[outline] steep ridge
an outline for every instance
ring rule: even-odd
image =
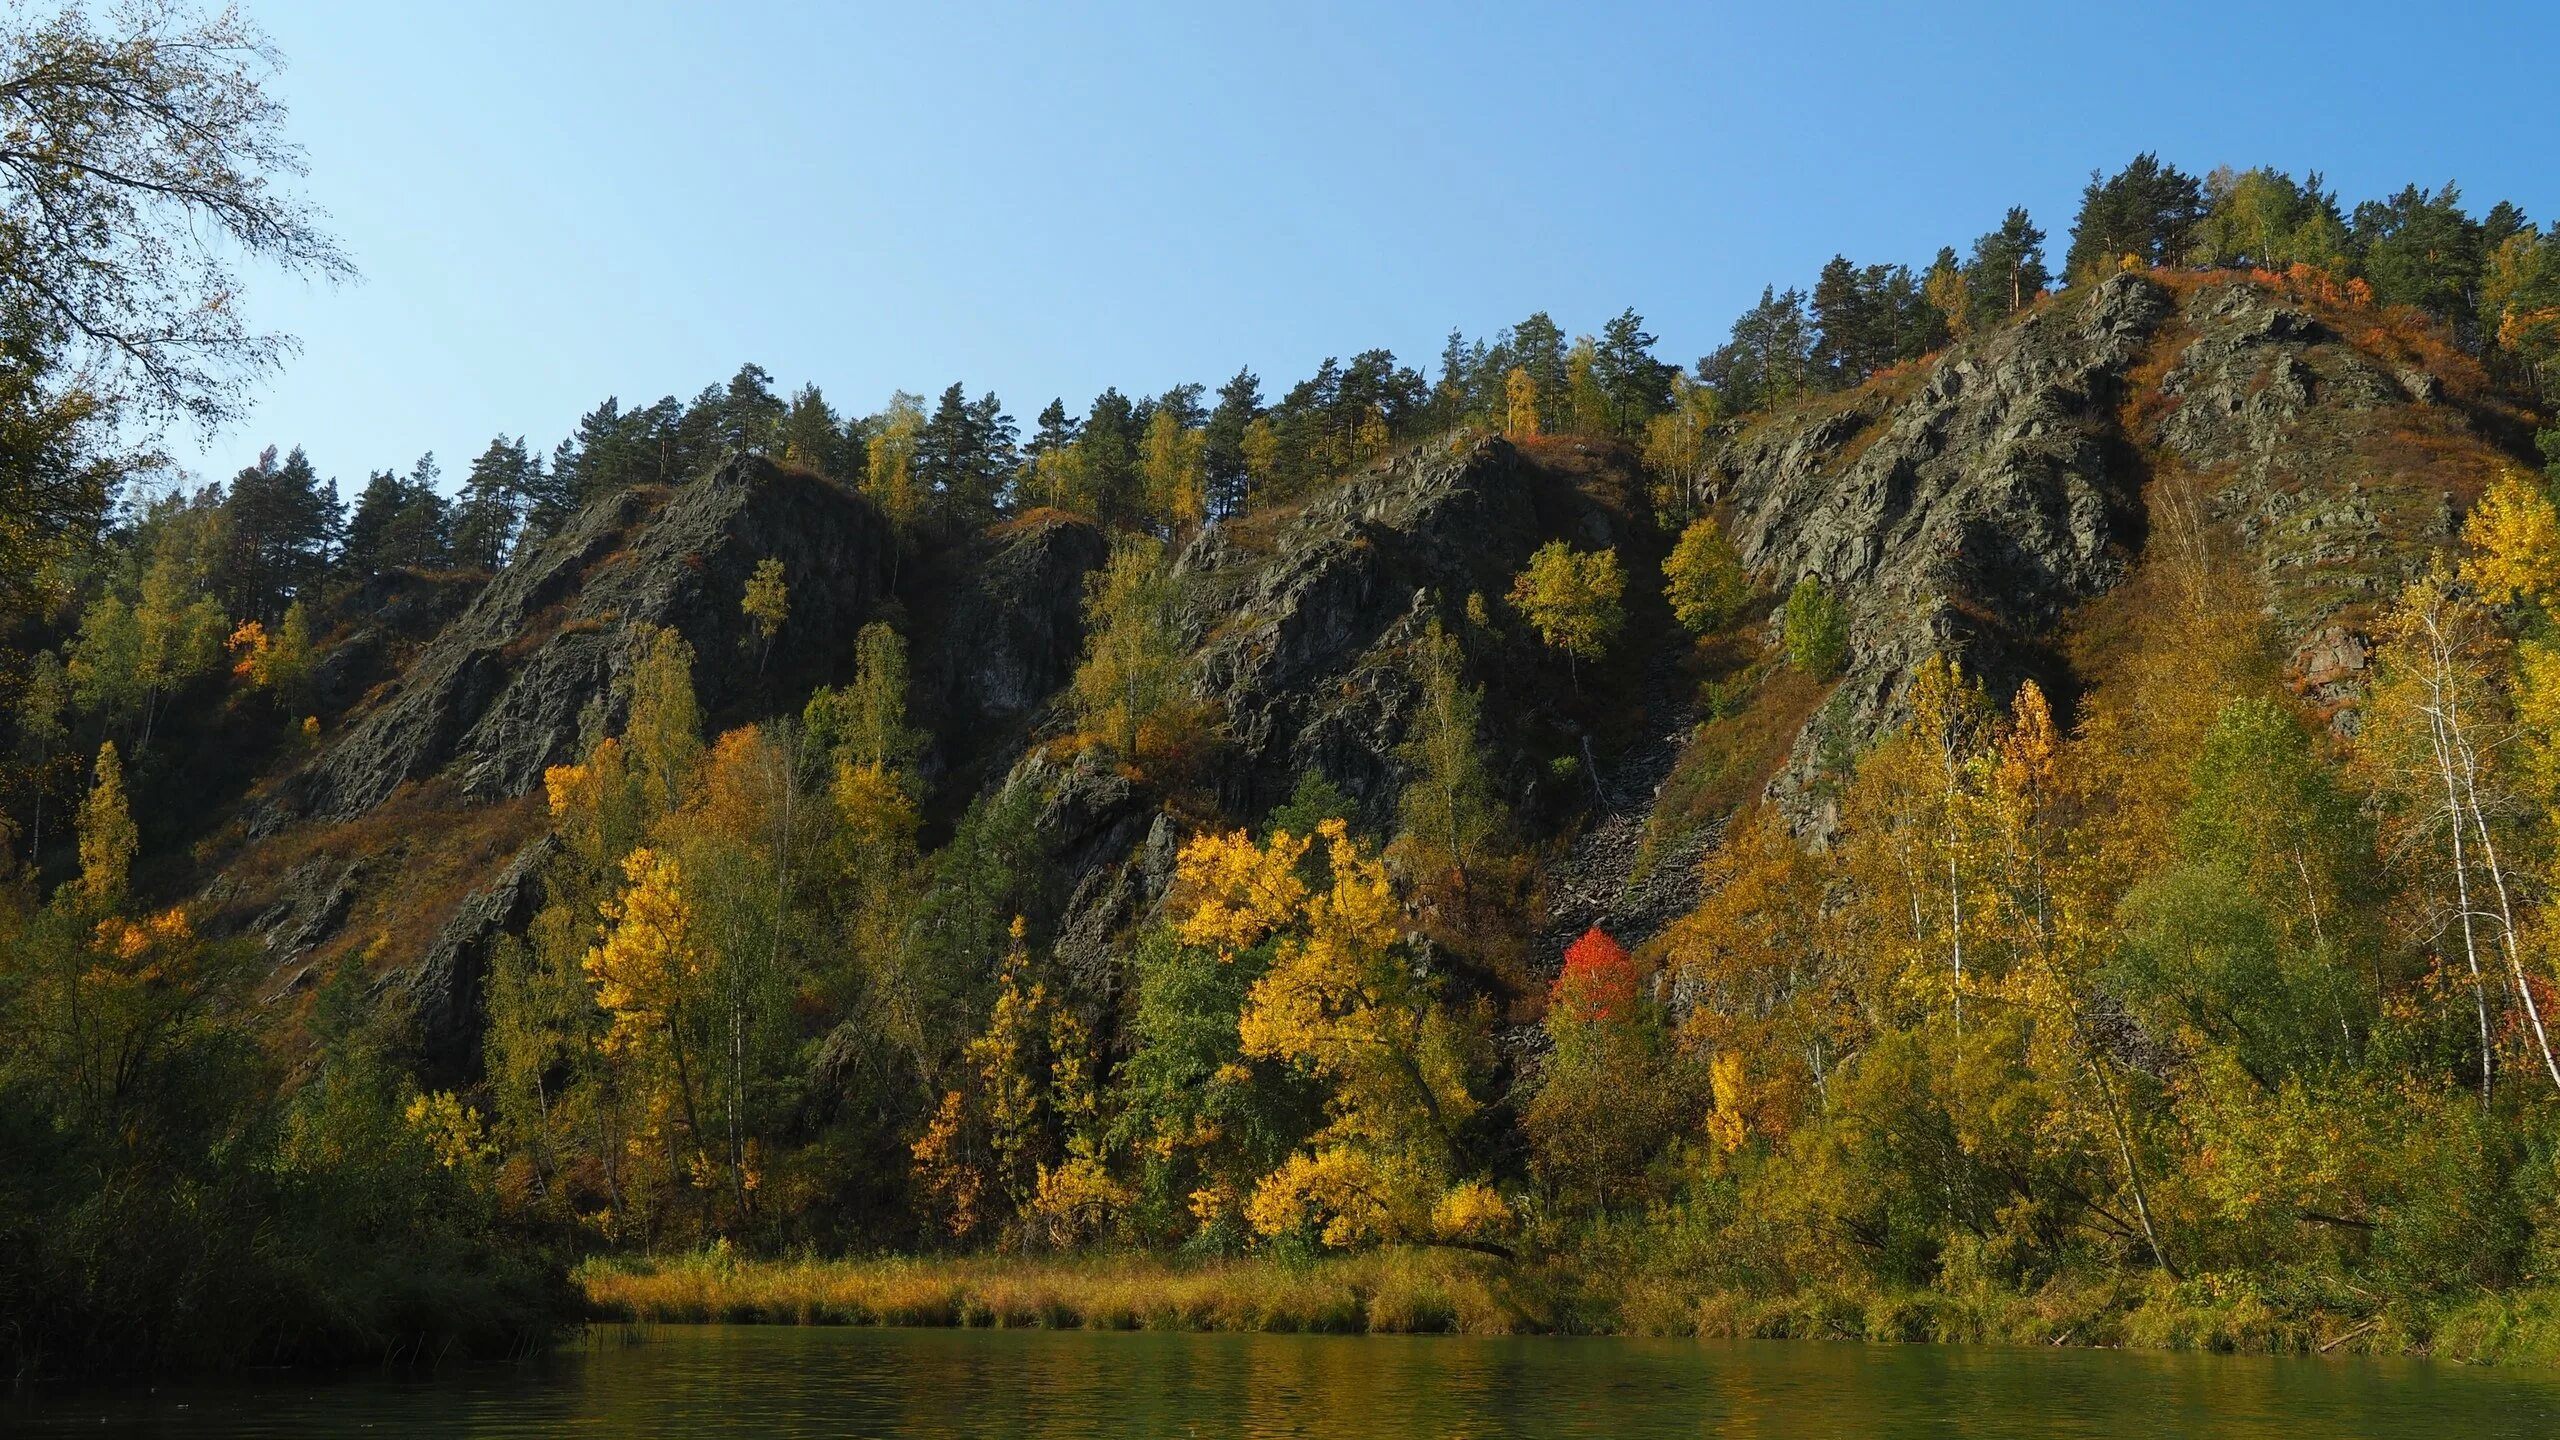
[[[416,1005],[433,1066],[461,1076],[476,1057],[480,980],[493,947],[539,905],[541,771],[619,723],[615,683],[638,625],[672,625],[693,644],[705,717],[717,726],[796,711],[812,686],[845,678],[860,624],[888,617],[910,638],[914,719],[928,730],[937,807],[946,817],[982,793],[1025,797],[1043,870],[1034,925],[1081,1004],[1106,1012],[1122,989],[1122,939],[1164,894],[1180,839],[1202,826],[1257,822],[1306,772],[1325,776],[1381,831],[1406,781],[1412,647],[1430,620],[1467,630],[1471,682],[1487,686],[1486,762],[1535,859],[1536,959],[1591,923],[1640,945],[1690,906],[1721,812],[1663,823],[1716,722],[1750,732],[1745,754],[1720,754],[1722,807],[1764,791],[1816,836],[1831,824],[1825,768],[1900,717],[1914,667],[1943,650],[2003,691],[2031,674],[2067,704],[2075,686],[2061,638],[2074,615],[2121,583],[2170,522],[2209,525],[2256,566],[2305,693],[2340,706],[2355,694],[2369,609],[2426,560],[2514,445],[2514,421],[2469,361],[2385,316],[2342,312],[2242,278],[2128,274],[2042,303],[2016,323],[1853,391],[1757,418],[1726,438],[1708,465],[1717,514],[1772,598],[1815,576],[1846,602],[1852,638],[1846,670],[1827,691],[1778,665],[1779,617],[1694,648],[1655,598],[1664,536],[1633,458],[1609,445],[1464,437],[1411,447],[1303,503],[1205,527],[1180,553],[1198,695],[1219,727],[1186,777],[1147,776],[1068,744],[1055,705],[1083,646],[1082,592],[1110,545],[1091,521],[1045,510],[903,557],[878,512],[839,485],[742,459],[686,486],[617,496],[516,560],[421,646],[415,599],[379,639],[350,642],[329,658],[351,678],[415,657],[352,710],[327,744],[243,811],[232,875],[207,893],[216,926],[263,936],[287,995],[329,955],[380,943],[382,972]],[[1533,550],[1552,539],[1618,550],[1630,568],[1630,625],[1611,664],[1574,686],[1500,599]],[[792,616],[768,657],[749,644],[737,596],[766,557],[783,562]],[[1700,681],[1743,676],[1751,692],[1704,702]]]
[[[2068,613],[2122,581],[2163,522],[2210,527],[2255,566],[2303,688],[2335,705],[2351,699],[2367,646],[2359,628],[2368,612],[2454,534],[2460,514],[2515,444],[2515,423],[2488,400],[2476,365],[2394,317],[2320,306],[2238,277],[2121,275],[2041,304],[2008,328],[1954,347],[1920,369],[1750,424],[1714,457],[1710,475],[1738,551],[1780,592],[1809,575],[1841,595],[1852,623],[1849,662],[1827,705],[1797,735],[1769,790],[1805,830],[1829,827],[1822,755],[1853,748],[1903,716],[1908,680],[1923,657],[1944,651],[2003,694],[2030,675],[2067,703],[2076,686],[2054,643]],[[2155,513],[2162,503],[2198,509],[2195,515]]]
[[[1640,555],[1647,549],[1638,488],[1623,457],[1570,444],[1524,447],[1495,437],[1411,448],[1270,525],[1209,526],[1177,561],[1189,582],[1187,628],[1197,648],[1196,691],[1222,725],[1209,783],[1224,815],[1251,822],[1287,796],[1301,774],[1317,773],[1343,792],[1373,829],[1389,829],[1408,770],[1400,756],[1415,695],[1410,652],[1432,618],[1461,627],[1470,595],[1498,600],[1534,549],[1553,538]],[[1163,894],[1179,834],[1160,792],[1082,754],[1063,761],[1042,748],[1027,756],[1005,783],[1034,790],[1057,906],[1052,922],[1060,966],[1095,1005],[1115,989],[1114,940]],[[1501,692],[1487,707],[1487,765],[1514,808],[1531,815],[1555,808],[1556,791],[1579,795],[1540,761],[1577,723],[1551,703],[1553,687],[1519,683],[1548,666],[1529,645],[1492,638],[1471,681]]]
[[[698,688],[707,714],[735,714],[793,688],[781,677],[832,676],[841,643],[885,591],[895,552],[888,525],[866,501],[828,482],[746,458],[670,493],[630,492],[584,510],[559,534],[510,564],[425,648],[394,687],[277,794],[255,826],[268,830],[294,817],[348,820],[381,804],[402,784],[445,773],[471,799],[506,799],[530,792],[546,767],[573,757],[591,707],[610,726],[617,703],[613,682],[629,660],[628,636],[639,626],[671,626],[695,646]],[[793,614],[770,655],[747,642],[750,626],[737,601],[758,561],[780,560]]]

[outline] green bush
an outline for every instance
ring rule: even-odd
[[[1789,595],[1784,614],[1784,636],[1790,662],[1801,671],[1817,679],[1829,679],[1838,672],[1846,658],[1849,637],[1846,610],[1815,577],[1807,576],[1799,581]]]

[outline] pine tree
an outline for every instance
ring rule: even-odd
[[[1207,490],[1207,509],[1211,515],[1226,517],[1244,514],[1250,496],[1253,468],[1247,455],[1246,438],[1248,430],[1260,418],[1263,407],[1258,379],[1250,369],[1243,369],[1219,388],[1217,402],[1206,421],[1202,438],[1202,460]]]
[[[2196,233],[2206,211],[2201,182],[2171,165],[2163,165],[2153,152],[2144,152],[2111,178],[2093,171],[2084,194],[2063,269],[2072,283],[2087,283],[2115,272],[2127,255],[2148,266],[2181,263],[2194,248]]]
[[[2050,279],[2043,256],[2044,232],[2034,226],[2025,208],[2011,207],[1999,228],[1978,238],[1964,272],[1971,313],[1970,322],[1976,329],[1996,325],[2025,307],[2045,289]]]
[[[523,518],[530,508],[534,463],[521,437],[497,436],[473,462],[452,521],[451,562],[460,568],[493,570],[506,559]]]
[[[342,523],[333,486],[324,488],[303,451],[297,447],[279,463],[272,446],[233,478],[223,504],[226,533],[222,554],[215,560],[212,587],[232,617],[276,623],[288,602],[313,590],[330,564],[332,539]]]
[[[742,364],[719,395],[711,422],[712,444],[721,454],[764,455],[776,450],[781,424],[786,412],[785,403],[772,392],[772,376],[761,366],[751,362]]]
[[[1142,517],[1144,505],[1137,465],[1140,434],[1132,402],[1112,387],[1095,398],[1079,432],[1078,449],[1084,472],[1082,482],[1097,519],[1113,525],[1132,523]]]
[[[1922,292],[1928,307],[1934,311],[1951,338],[1960,340],[1971,332],[1974,312],[1966,274],[1952,247],[1943,247],[1924,276]]]
[[[846,465],[845,432],[842,422],[814,383],[795,391],[779,423],[777,445],[781,461],[829,478],[849,478],[853,467]]]
[[[1511,365],[1526,372],[1543,407],[1540,417],[1541,430],[1557,429],[1568,419],[1563,408],[1568,394],[1566,335],[1543,310],[1516,324],[1508,333],[1505,345]]]
[[[1642,317],[1629,307],[1604,325],[1594,356],[1594,375],[1610,406],[1612,430],[1623,438],[1640,435],[1651,418],[1668,408],[1671,402],[1671,378],[1677,369],[1656,359],[1652,352],[1657,338],[1644,330]]]

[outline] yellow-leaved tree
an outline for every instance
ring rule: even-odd
[[[81,870],[75,888],[84,905],[97,914],[111,913],[122,903],[127,891],[132,860],[139,850],[138,832],[130,812],[123,785],[122,768],[114,744],[102,744],[97,758],[94,784],[78,815],[78,852]]]
[[[1245,831],[1200,836],[1186,844],[1176,862],[1177,936],[1230,962],[1244,952],[1267,948],[1267,965],[1249,989],[1238,1027],[1243,1055],[1284,1062],[1315,1078],[1326,1092],[1327,1121],[1298,1152],[1258,1182],[1243,1211],[1257,1232],[1271,1237],[1307,1226],[1334,1247],[1386,1241],[1450,1245],[1508,1255],[1499,1239],[1511,1222],[1510,1208],[1470,1166],[1458,1137],[1480,1106],[1471,1086],[1489,1061],[1485,1016],[1446,1005],[1402,945],[1401,911],[1384,865],[1337,820],[1325,820],[1312,840],[1277,832],[1258,845]],[[1314,843],[1322,844],[1323,879],[1312,883],[1299,872]]]
[[[1677,621],[1692,633],[1703,636],[1722,630],[1740,617],[1756,591],[1751,576],[1713,518],[1703,517],[1688,524],[1664,565],[1665,592]]]
[[[788,616],[788,589],[780,559],[767,557],[758,562],[745,587],[741,602],[741,612],[750,622],[758,648],[759,674],[767,663],[772,645]]]
[[[1183,424],[1179,413],[1170,406],[1159,406],[1152,415],[1140,447],[1139,464],[1151,512],[1164,517],[1178,535],[1196,528],[1206,519],[1206,432]]]
[[[583,963],[609,1024],[600,1042],[606,1053],[623,1064],[625,1074],[645,1087],[644,1134],[674,1162],[677,1158],[675,1124],[681,1123],[687,1173],[698,1186],[712,1181],[715,1166],[702,1125],[697,1079],[704,1039],[700,1025],[712,1003],[708,982],[715,961],[694,936],[694,917],[678,861],[645,848],[632,851],[621,863],[628,888],[602,905],[603,937],[587,951]]]
[[[1086,653],[1071,682],[1070,699],[1084,733],[1106,743],[1130,764],[1174,754],[1199,727],[1200,713],[1189,689],[1189,658],[1181,637],[1181,588],[1162,543],[1144,535],[1118,540],[1107,565],[1087,578],[1085,605]]]
[[[1509,598],[1549,647],[1567,655],[1570,674],[1578,687],[1578,663],[1602,657],[1624,624],[1624,573],[1613,548],[1579,554],[1559,539],[1542,546],[1516,578]]]
[[[2463,532],[2466,550],[2459,567],[2460,578],[2470,584],[2483,602],[2495,605],[2523,600],[2542,604],[2560,591],[2560,515],[2540,486],[2520,471],[2504,472],[2483,494],[2466,520]]]
[[[1504,379],[1505,419],[1505,434],[1514,439],[1537,437],[1540,432],[1539,396],[1536,381],[1523,367],[1513,367]]]

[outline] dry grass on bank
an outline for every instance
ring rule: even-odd
[[[1558,1329],[1553,1308],[1519,1275],[1488,1259],[1458,1252],[1387,1250],[1294,1263],[1248,1259],[1185,1261],[1136,1255],[1053,1258],[979,1257],[745,1261],[714,1253],[670,1259],[590,1259],[575,1276],[603,1317],[641,1323],[761,1322],[766,1323],[1360,1333],[1513,1334]]]
[[[753,1260],[716,1252],[672,1258],[591,1258],[575,1274],[598,1318],[629,1323],[756,1323],[1005,1328],[1491,1335],[1567,1333],[2070,1346],[2271,1354],[2426,1355],[2455,1363],[2560,1364],[2560,1291],[2534,1290],[2340,1311],[2285,1306],[2252,1286],[2128,1276],[2058,1279],[2032,1292],[1874,1291],[1815,1286],[1787,1296],[1699,1295],[1662,1277],[1616,1276],[1601,1295],[1586,1276],[1441,1250],[1385,1250],[1312,1259],[1238,1258],[1194,1260],[1149,1255]]]

